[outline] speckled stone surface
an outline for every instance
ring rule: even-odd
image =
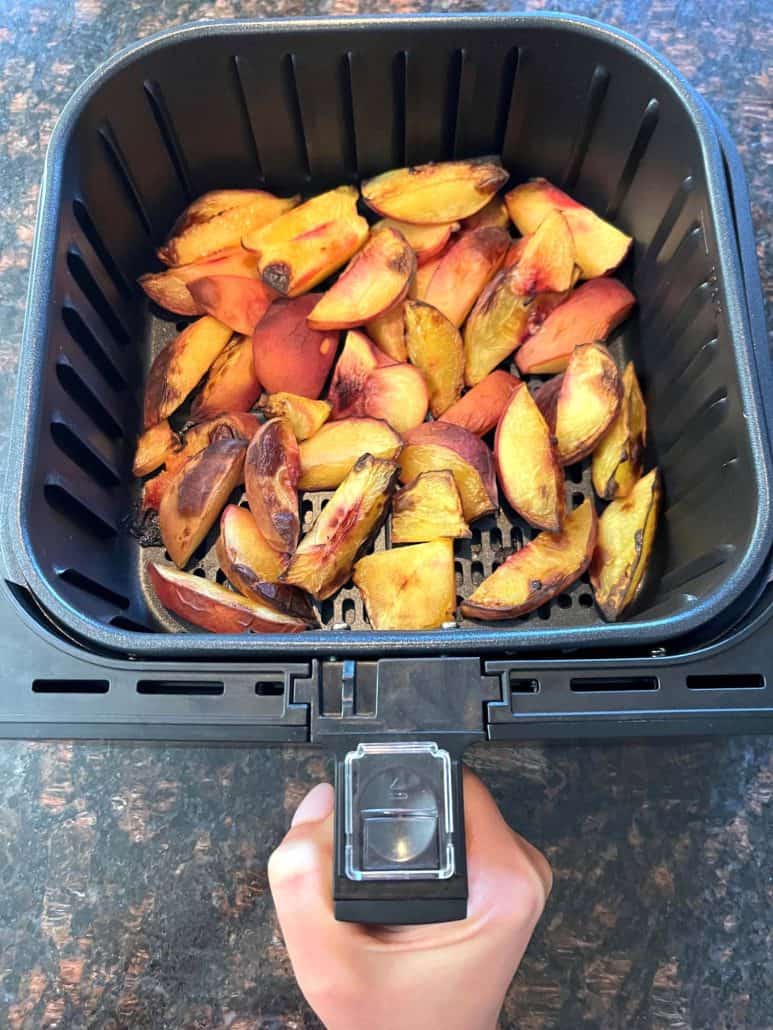
[[[267,892],[265,863],[303,792],[328,772],[324,758],[311,750],[0,743],[0,1028],[293,1028],[319,1025],[296,989]],[[556,887],[547,912],[508,997],[501,1025],[529,1030],[548,1028],[773,1028],[773,831],[773,742],[761,737],[725,740],[476,748],[468,755],[514,826],[548,852],[556,874]],[[4,453],[20,334],[38,183],[46,144],[57,115],[73,88],[103,59],[134,38],[194,18],[339,12],[483,9],[479,3],[362,3],[352,0],[237,2],[233,0],[0,0],[0,410],[0,455]],[[726,3],[665,0],[576,1],[561,8],[620,25],[664,52],[726,117],[746,164],[766,295],[773,298],[773,139],[773,7],[764,0]]]

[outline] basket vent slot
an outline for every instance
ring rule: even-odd
[[[100,127],[98,131],[105,150],[112,165],[119,177],[141,224],[143,229],[148,236],[152,236],[152,226],[144,202],[131,173],[125,157],[111,126],[105,121]]]
[[[665,574],[660,581],[659,590],[661,594],[667,594],[722,565],[736,552],[735,545],[725,544],[713,548],[709,551]]]
[[[175,129],[159,84],[153,80],[146,80],[143,85],[154,118],[183,192],[187,199],[191,200],[194,194],[187,161]]]
[[[59,578],[81,590],[124,610],[130,608],[130,602],[128,598],[73,568],[68,568],[58,572]]]
[[[747,674],[740,673],[736,674],[688,675],[686,679],[688,689],[703,690],[730,689],[762,689],[766,686],[765,677],[760,674]]]
[[[540,692],[540,683],[538,679],[519,676],[516,670],[510,670],[508,677],[508,683],[511,694],[531,694]]]
[[[133,295],[133,290],[114,259],[94,223],[85,204],[80,199],[75,198],[72,204],[73,214],[78,225],[101,262],[116,288],[127,299],[131,299]]]
[[[118,615],[110,619],[110,624],[117,628],[126,630],[132,632],[140,632],[144,633],[157,632],[151,627],[127,617]]]
[[[284,680],[262,680],[255,683],[255,692],[257,696],[266,697],[280,697],[284,695]]]
[[[258,146],[249,112],[246,94],[240,66],[240,59],[237,55],[232,60],[232,64],[240,112],[247,131],[246,135],[251,142],[251,148],[257,171],[258,180],[264,181],[264,176]]]
[[[648,103],[643,113],[638,132],[621,174],[617,187],[606,209],[605,217],[610,220],[614,220],[625,199],[646,152],[647,148],[657,126],[659,117],[659,102],[653,98]]]
[[[659,688],[658,677],[642,676],[631,676],[629,677],[584,677],[570,678],[570,689],[574,692],[586,693],[599,692],[653,691]]]
[[[105,352],[103,348],[75,308],[66,305],[62,310],[62,317],[66,328],[71,337],[109,385],[118,391],[124,390],[127,384],[123,376]]]
[[[97,483],[105,487],[112,487],[118,485],[121,481],[116,471],[113,469],[88,446],[64,423],[60,421],[53,421],[50,426],[51,436],[58,448]]]
[[[94,423],[99,429],[112,439],[120,439],[122,435],[121,427],[70,365],[61,361],[56,364],[56,372],[57,378],[65,392]]]
[[[103,694],[109,691],[109,681],[105,680],[55,679],[35,679],[32,684],[32,692],[37,693],[82,694]]]
[[[92,510],[58,483],[45,483],[43,490],[45,499],[51,508],[72,521],[88,533],[102,539],[109,539],[117,536],[117,529]]]
[[[302,162],[303,170],[303,176],[308,182],[311,178],[311,167],[308,141],[303,122],[302,111],[296,71],[296,54],[288,53],[283,56],[281,63],[281,77],[291,116],[292,124],[296,137],[297,149]]]
[[[662,219],[646,251],[644,259],[645,262],[652,262],[656,261],[683,210],[689,195],[694,187],[694,180],[689,173],[682,181]]]
[[[136,687],[138,693],[144,695],[167,696],[220,696],[224,694],[225,687],[223,681],[183,680],[139,680]]]
[[[575,186],[589,148],[590,143],[608,88],[610,77],[608,70],[602,65],[596,65],[589,86],[585,104],[585,109],[582,121],[577,135],[575,139],[563,178],[563,185],[565,189],[571,191]]]
[[[105,296],[77,250],[71,248],[67,254],[67,266],[75,281],[96,312],[101,318],[117,342],[124,346],[128,345],[130,341],[130,334]]]

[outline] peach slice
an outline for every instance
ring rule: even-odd
[[[217,519],[232,492],[243,480],[246,440],[233,439],[218,439],[186,462],[174,476],[164,493],[159,506],[159,528],[163,542],[173,562],[182,569]]]
[[[497,427],[494,450],[499,483],[511,506],[533,526],[556,533],[561,529],[565,506],[563,477],[548,426],[539,409],[524,383],[519,383]]]
[[[610,503],[600,517],[597,543],[591,568],[591,580],[597,605],[607,620],[614,621],[620,617],[637,595],[651,556],[661,499],[660,475],[658,469],[654,469],[635,483],[629,494]]]
[[[253,332],[253,355],[256,376],[268,393],[290,392],[314,399],[319,397],[336,356],[339,333],[314,330],[307,325],[307,316],[319,299],[320,294],[310,294],[296,299],[275,301]]]
[[[508,174],[501,164],[483,160],[467,160],[424,165],[391,170],[362,183],[361,190],[364,201],[372,209],[389,218],[417,224],[449,223],[472,215],[486,205],[492,196],[507,182]]]
[[[539,374],[557,373],[564,370],[576,345],[604,340],[629,314],[636,302],[632,293],[621,283],[614,279],[602,278],[583,283],[567,299],[551,312],[538,329],[516,354],[516,361],[521,372]]]
[[[254,370],[252,339],[248,336],[236,336],[226,346],[212,364],[201,391],[193,402],[191,413],[196,420],[211,418],[223,412],[248,412],[262,392]]]
[[[316,400],[286,392],[268,395],[259,405],[261,411],[267,419],[274,418],[282,418],[288,421],[298,441],[306,440],[315,434],[329,418],[332,406],[325,400]]]
[[[368,335],[385,355],[396,362],[407,362],[407,349],[405,341],[404,303],[401,301],[379,317],[366,323],[365,328]]]
[[[627,496],[641,475],[643,454],[647,433],[645,404],[633,364],[629,361],[622,376],[623,398],[618,415],[605,434],[599,441],[593,454],[592,467],[593,486],[598,496],[607,500]]]
[[[161,273],[150,273],[139,277],[138,282],[148,297],[165,310],[182,315],[190,316],[204,314],[204,310],[195,300],[187,286],[196,280],[212,276],[239,276],[245,278],[255,278],[257,274],[257,256],[240,247],[228,249],[196,262],[167,270]]]
[[[459,398],[462,392],[464,367],[464,351],[460,332],[438,309],[419,301],[405,301],[406,344],[410,361],[423,373],[429,392],[429,403],[432,414],[436,419]]]
[[[251,334],[266,312],[277,294],[259,279],[249,279],[232,275],[217,275],[198,279],[188,284],[188,289],[197,305],[206,312],[230,327],[233,331],[246,335]]]
[[[340,484],[310,530],[300,542],[283,577],[284,581],[302,588],[318,600],[323,600],[331,595],[349,579],[354,561],[382,522],[395,487],[398,466],[393,461],[380,459],[366,453],[361,455]]]
[[[393,544],[416,543],[430,541],[439,537],[458,538],[468,538],[472,535],[463,515],[461,499],[452,473],[444,469],[422,473],[395,495],[392,506],[391,529],[391,540]]]
[[[557,210],[562,212],[568,221],[575,243],[578,263],[583,278],[588,279],[605,275],[616,268],[623,260],[631,247],[632,239],[621,231],[544,179],[538,177],[506,193],[505,200],[511,219],[522,234],[533,233],[549,213]]]
[[[379,459],[389,460],[396,459],[403,447],[403,440],[386,422],[372,418],[352,418],[326,423],[316,434],[299,445],[301,472],[299,490],[326,490],[336,488],[351,470],[361,455],[368,453]]]
[[[226,249],[238,246],[242,236],[267,224],[298,204],[300,197],[279,198],[261,190],[220,190],[203,195],[191,204],[178,219],[167,241],[157,252],[160,260],[167,265],[185,265]]]
[[[514,391],[518,387],[519,380],[503,370],[496,370],[481,380],[477,384],[441,415],[439,421],[453,423],[482,437],[497,425]]]
[[[246,632],[263,633],[297,633],[310,629],[311,621],[279,610],[269,605],[243,596],[208,580],[155,562],[147,562],[148,574],[157,597],[166,608],[195,625],[215,633],[237,634]]]
[[[590,453],[616,417],[620,408],[623,392],[621,380],[613,359],[603,344],[584,344],[575,349],[565,372],[544,384],[537,393],[535,399],[554,437],[559,464],[566,465],[579,461]]]
[[[440,264],[442,258],[446,255],[453,244],[451,243],[439,253],[439,254],[417,268],[417,271],[409,287],[408,295],[410,299],[419,300],[425,300],[428,287],[431,280]]]
[[[165,419],[145,430],[138,439],[135,454],[132,470],[134,476],[139,477],[150,474],[165,463],[169,454],[178,449],[181,445],[180,439],[170,426],[168,420]]]
[[[300,461],[298,444],[289,422],[276,417],[265,423],[251,441],[245,457],[245,486],[248,502],[257,526],[270,545],[280,552],[292,552],[297,544],[300,530],[297,488],[300,475]]]
[[[307,318],[310,327],[321,330],[354,328],[381,315],[404,298],[410,281],[416,270],[416,257],[402,234],[388,225],[373,228],[367,242],[354,257],[335,283],[322,297]]]
[[[228,342],[232,334],[230,327],[209,316],[205,316],[190,325],[156,355],[146,381],[144,395],[144,427],[148,428],[161,421],[177,409],[201,379]]]
[[[430,421],[419,426],[405,436],[406,445],[400,456],[401,481],[408,483],[422,472],[447,469],[452,473],[462,501],[464,517],[468,523],[494,511],[498,508],[498,496],[493,458],[489,449],[477,436],[451,423]]]
[[[353,575],[354,583],[362,593],[371,627],[376,630],[428,630],[438,628],[454,617],[456,602],[453,544],[451,539],[433,539],[432,541],[366,555],[356,563]]]
[[[530,236],[526,235],[514,240],[509,247],[502,266],[505,269],[512,267],[519,262]]]
[[[420,266],[440,253],[445,247],[453,233],[459,230],[460,225],[457,221],[445,224],[420,225],[388,219],[384,219],[376,223],[375,228],[387,226],[400,232],[416,255],[417,263]]]
[[[243,246],[259,254],[259,271],[265,283],[282,295],[292,297],[311,289],[351,259],[368,237],[368,223],[356,213],[357,189],[350,186],[343,186],[314,197],[282,215],[263,228],[245,235],[242,240]]]
[[[558,534],[543,532],[506,559],[504,563],[482,582],[468,599],[462,601],[461,610],[466,617],[487,620],[511,619],[534,610],[570,587],[588,568],[595,545],[597,522],[593,506],[587,499],[567,516],[562,531]]]
[[[462,232],[442,256],[437,267],[420,299],[440,310],[457,328],[461,326],[487,282],[494,275],[501,264],[509,244],[509,235],[503,230],[492,226]]]
[[[486,227],[494,227],[509,230],[511,222],[507,208],[503,200],[499,197],[495,197],[476,213],[464,219],[463,224],[463,229],[472,229]]]

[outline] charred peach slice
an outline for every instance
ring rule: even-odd
[[[267,419],[276,418],[283,418],[289,423],[298,441],[306,440],[315,434],[329,418],[332,406],[325,400],[316,400],[286,392],[268,395],[260,404],[260,409]]]
[[[338,332],[324,332],[312,329],[307,324],[307,316],[319,299],[320,294],[311,294],[290,300],[280,300],[273,303],[255,329],[253,336],[253,357],[256,376],[268,393],[291,392],[314,399],[319,397],[334,361],[338,345]]]
[[[404,303],[401,301],[379,317],[366,323],[365,328],[368,335],[385,355],[396,362],[405,362],[407,358],[407,348],[405,342]]]
[[[476,213],[464,219],[462,225],[465,230],[487,227],[494,227],[506,230],[510,228],[510,217],[504,201],[499,197],[495,197]]]
[[[479,436],[483,436],[497,425],[514,391],[518,387],[519,380],[503,370],[496,370],[485,377],[440,416],[439,421],[453,423]]]
[[[159,352],[153,362],[145,385],[144,406],[144,424],[147,429],[161,421],[177,409],[205,374],[226,345],[232,334],[230,327],[209,316],[205,316],[190,325]]]
[[[421,225],[397,221],[393,219],[385,219],[375,224],[374,228],[389,227],[400,232],[416,255],[417,263],[420,266],[439,254],[447,244],[452,234],[458,230],[460,226],[458,222],[443,224]]]
[[[265,423],[258,431],[250,443],[245,460],[245,487],[249,506],[258,528],[270,545],[280,552],[292,552],[297,544],[300,528],[297,488],[300,475],[300,461],[298,444],[289,422],[276,418]]]
[[[605,339],[628,315],[635,304],[635,297],[623,284],[614,279],[602,278],[583,283],[566,300],[553,310],[518,352],[516,360],[521,373],[544,374],[564,371],[575,346]]]
[[[499,483],[511,506],[533,526],[553,532],[560,531],[564,515],[564,489],[563,478],[548,426],[525,384],[519,383],[497,427],[494,450]]]
[[[158,251],[158,257],[164,264],[176,266],[189,264],[228,248],[238,247],[241,237],[271,222],[283,213],[298,204],[299,197],[282,199],[260,190],[220,190],[206,194],[194,201],[183,213],[176,223],[168,240]]]
[[[406,344],[410,361],[423,375],[429,391],[429,403],[432,414],[436,419],[460,397],[463,385],[464,353],[461,336],[457,328],[436,308],[419,301],[405,301]]]
[[[198,420],[211,418],[223,412],[248,412],[261,393],[261,388],[254,371],[252,338],[248,336],[237,336],[232,339],[212,364],[202,389],[191,407],[191,415]]]
[[[380,316],[404,298],[410,281],[416,270],[416,258],[402,234],[388,226],[373,229],[363,248],[357,253],[332,287],[323,295],[309,315],[307,321],[311,328],[322,330],[354,328]]]
[[[447,469],[452,473],[462,501],[464,517],[468,522],[497,510],[498,498],[493,459],[490,450],[479,438],[458,426],[443,422],[429,422],[418,426],[405,436],[406,445],[400,456],[401,481],[408,483],[423,472]]]
[[[171,558],[178,567],[183,567],[214,524],[233,490],[243,481],[244,459],[247,446],[244,440],[227,439],[216,441],[190,459],[174,476],[164,493],[159,506],[159,527],[163,543]]]
[[[453,544],[451,539],[434,539],[429,542],[371,554],[360,559],[355,565],[353,579],[363,596],[370,624],[374,630],[428,630],[438,628],[454,617],[456,601]]]
[[[392,461],[379,459],[366,452],[361,455],[340,484],[310,530],[300,542],[283,577],[285,582],[300,587],[318,600],[323,600],[331,595],[349,579],[354,561],[381,523],[395,487],[398,466]]]
[[[285,213],[265,227],[245,235],[242,240],[243,246],[259,255],[259,270],[265,284],[284,296],[294,297],[309,290],[349,261],[364,243],[368,235],[368,223],[356,213],[357,192],[354,187],[344,186],[316,196]]]
[[[301,474],[298,487],[302,490],[326,490],[336,488],[351,470],[361,455],[367,453],[379,459],[392,460],[400,454],[403,444],[401,437],[384,421],[371,418],[351,418],[326,423],[316,434],[299,445]]]
[[[199,279],[188,284],[188,289],[199,307],[228,326],[235,332],[246,335],[251,334],[266,312],[277,294],[258,279],[251,279],[230,275],[218,275]]]
[[[505,195],[505,199],[511,219],[522,234],[533,233],[549,213],[558,210],[566,217],[572,233],[583,278],[588,279],[606,275],[620,264],[627,254],[632,242],[631,238],[598,216],[593,211],[577,202],[565,193],[544,179],[535,179],[517,187]]]
[[[463,515],[461,500],[452,472],[445,470],[423,472],[397,493],[393,501],[391,523],[391,540],[393,544],[419,543],[433,540],[439,537],[456,538],[469,538],[471,533]]]
[[[501,264],[509,244],[509,235],[503,230],[491,226],[462,232],[442,256],[422,296],[418,297],[442,312],[457,328],[461,326],[487,282],[494,275]]]
[[[225,276],[235,276],[254,279],[257,274],[257,255],[238,247],[225,250],[208,258],[162,272],[143,275],[137,281],[149,298],[165,310],[182,315],[191,316],[205,314],[204,310],[194,299],[187,285],[201,278]]]
[[[266,603],[245,597],[208,580],[155,562],[148,562],[148,573],[153,588],[160,602],[173,613],[193,624],[214,633],[237,634],[248,632],[259,633],[297,633],[310,629],[311,621],[278,610]]]
[[[506,559],[502,565],[483,581],[461,606],[462,613],[469,618],[488,620],[511,619],[534,610],[570,587],[588,568],[594,548],[596,536],[596,516],[592,505],[587,499],[568,515],[561,533],[543,532]]]
[[[591,580],[597,604],[605,618],[610,621],[616,621],[636,597],[652,553],[661,497],[659,470],[654,469],[637,482],[627,496],[611,502],[600,517],[598,538],[591,568]]]
[[[619,413],[603,437],[599,441],[593,454],[592,473],[594,489],[599,497],[608,500],[627,496],[641,475],[643,452],[647,437],[646,408],[633,364],[629,362],[622,375],[623,397]]]
[[[165,463],[168,455],[181,447],[180,439],[170,426],[168,420],[165,419],[145,430],[138,439],[132,470],[134,476],[140,477],[150,474]]]
[[[363,183],[361,188],[364,201],[372,209],[389,218],[422,225],[453,222],[470,216],[485,206],[494,194],[507,182],[508,174],[497,162],[468,160],[421,165],[388,171]]]

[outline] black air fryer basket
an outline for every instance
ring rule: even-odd
[[[770,361],[743,175],[734,148],[708,108],[678,75],[642,45],[615,30],[569,16],[477,16],[203,23],[164,33],[123,52],[93,75],[70,101],[51,139],[41,196],[11,452],[5,541],[8,618],[2,635],[15,685],[0,710],[7,732],[16,734],[333,742],[340,755],[337,898],[348,917],[431,918],[459,914],[465,887],[457,757],[474,737],[730,730],[772,724],[771,547]],[[136,284],[174,217],[190,199],[212,188],[260,186],[282,194],[315,192],[405,164],[498,153],[516,182],[542,174],[618,224],[636,240],[623,274],[638,298],[637,314],[610,341],[617,360],[633,358],[645,388],[651,431],[650,461],[662,470],[665,502],[650,576],[637,609],[621,624],[605,624],[593,606],[587,579],[528,618],[487,626],[470,622],[414,634],[370,631],[353,588],[321,608],[322,629],[303,635],[220,637],[180,631],[153,599],[143,571],[148,554],[129,532],[137,488],[130,473],[144,375],[155,351],[177,330],[153,314]],[[458,593],[463,596],[529,535],[519,519],[502,514],[475,524],[473,538],[457,554]],[[401,797],[423,782],[432,784],[437,807],[419,816],[409,805],[392,820],[383,790],[396,764],[411,778]],[[424,848],[395,872],[384,857],[398,825]],[[566,477],[570,504],[591,493],[587,461]],[[212,557],[200,554],[200,572],[214,575]],[[303,513],[309,522],[320,499],[307,499]],[[397,757],[384,743],[411,745]]]

